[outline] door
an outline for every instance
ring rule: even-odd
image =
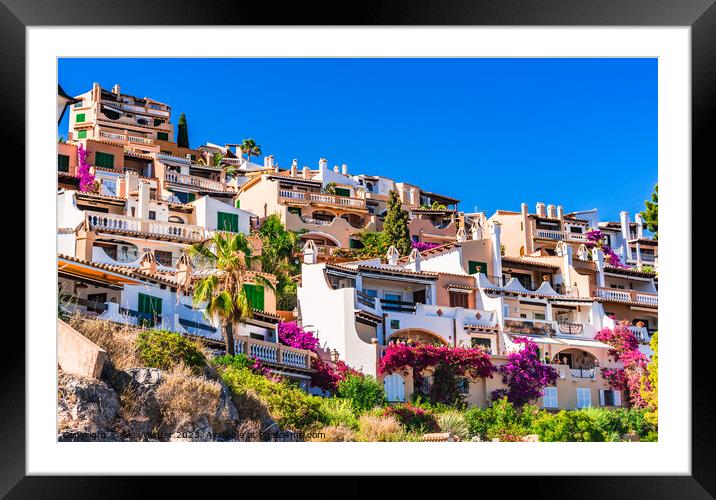
[[[426,292],[423,288],[423,290],[420,290],[413,292],[413,301],[414,303],[418,303],[425,304],[426,302]]]
[[[384,378],[384,387],[388,401],[395,402],[405,402],[405,394],[404,381],[402,376],[396,373],[392,373]]]

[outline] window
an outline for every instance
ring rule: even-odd
[[[363,293],[371,297],[377,297],[377,290],[373,289],[363,289]]]
[[[400,328],[400,320],[396,320],[392,319],[390,321],[390,328],[393,330],[399,330]]]
[[[58,171],[65,172],[69,172],[69,168],[70,160],[69,156],[66,155],[58,154]]]
[[[86,122],[85,121],[86,118],[85,113],[79,113],[77,114],[76,115],[75,122],[78,123]]]
[[[335,193],[337,196],[350,197],[350,190],[345,188],[335,188]]]
[[[140,322],[152,326],[161,320],[162,304],[162,299],[159,297],[155,297],[147,294],[139,293],[138,296],[138,310]]]
[[[154,211],[149,211],[148,214],[148,218],[151,220],[156,220],[156,212]]]
[[[534,313],[534,319],[539,320],[545,320],[545,314],[543,313]]]
[[[172,267],[172,252],[170,251],[155,250],[154,253],[157,263],[162,265]]]
[[[492,343],[490,339],[484,338],[475,338],[474,336],[471,340],[471,346],[474,350],[474,348],[481,348],[491,354]]]
[[[577,408],[584,408],[591,407],[591,388],[577,388]]]
[[[87,136],[87,130],[80,130],[77,135],[78,139],[85,139]]]
[[[157,139],[160,140],[164,141],[168,141],[168,133],[164,132],[157,132]]]
[[[160,126],[163,122],[163,120],[156,118],[155,117],[153,122],[155,127]]]
[[[484,262],[468,260],[468,273],[471,274],[482,273],[487,275],[487,264]]]
[[[543,400],[543,408],[558,408],[557,387],[545,387],[544,391]]]
[[[449,303],[450,307],[459,307],[468,308],[468,294],[463,292],[449,291]]]
[[[536,225],[536,229],[544,229],[548,230],[561,231],[561,226],[560,222],[556,221],[537,220]]]
[[[83,105],[83,101],[81,100],[79,101],[74,104],[74,108],[81,108]]]
[[[264,288],[262,285],[244,284],[243,287],[246,294],[251,308],[263,311],[264,309]]]
[[[364,245],[362,241],[354,238],[350,238],[349,241],[349,248],[354,249],[360,249],[364,247]]]
[[[582,234],[583,230],[582,231],[582,227],[577,227],[573,226],[571,227],[570,228],[570,233],[575,233]]]
[[[233,232],[238,232],[238,215],[234,214],[221,212],[217,212],[217,229],[219,230]]]
[[[235,208],[240,208],[240,201],[238,198],[235,202]]]
[[[388,301],[400,302],[402,298],[403,297],[399,294],[391,293],[385,293],[384,295],[384,299]]]
[[[114,156],[115,155],[101,152],[95,152],[95,166],[112,169],[114,168]]]
[[[621,398],[620,391],[614,390],[600,390],[600,406],[621,406]]]
[[[456,381],[457,383],[458,390],[460,394],[469,394],[469,387],[470,389],[469,379],[466,377],[458,377]]]

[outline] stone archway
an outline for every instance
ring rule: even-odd
[[[448,342],[440,335],[429,330],[412,328],[405,328],[394,332],[389,335],[386,340],[386,344],[393,341],[400,342],[426,343],[433,344],[448,345]]]

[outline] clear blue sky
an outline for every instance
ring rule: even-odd
[[[382,175],[416,184],[425,189],[461,199],[460,210],[518,210],[524,200],[533,212],[536,201],[563,205],[566,211],[599,208],[602,220],[617,220],[620,210],[641,211],[657,180],[657,59],[60,59],[59,82],[70,96],[88,91],[94,81],[109,89],[118,82],[123,93],[154,98],[172,106],[172,121],[176,124],[180,113],[186,112],[192,148],[208,142],[233,143],[252,137],[262,146],[264,154],[274,154],[281,167],[288,168],[293,158],[315,169],[321,156],[327,158],[330,166],[347,163],[350,172]],[[59,134],[67,135],[67,116],[59,126]]]

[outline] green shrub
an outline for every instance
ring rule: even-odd
[[[237,368],[244,368],[251,369],[253,365],[257,362],[244,354],[235,354],[233,355],[224,355],[213,358],[212,363],[217,366],[231,366]]]
[[[380,442],[394,442],[407,440],[408,436],[404,429],[395,417],[389,416],[380,417],[366,414],[360,417],[356,437],[357,441]]]
[[[228,364],[218,367],[222,379],[234,395],[241,396],[253,394],[266,405],[272,418],[276,420],[281,428],[296,431],[305,431],[314,430],[319,427],[323,416],[321,409],[321,398],[309,395],[299,388],[284,381],[274,381],[253,372],[249,369]]]
[[[199,346],[192,340],[185,337],[178,333],[162,330],[149,330],[140,332],[137,337],[135,346],[140,359],[144,366],[167,370],[182,362],[190,368],[197,368],[205,365],[205,359]]]
[[[361,414],[377,406],[381,406],[385,404],[385,395],[383,385],[371,376],[348,375],[344,380],[339,383],[337,393],[338,397],[350,400],[353,410],[357,414]]]
[[[461,439],[465,439],[469,436],[470,430],[467,420],[462,412],[454,410],[450,411],[447,411],[437,415],[437,421],[440,428],[443,432],[448,432],[461,438]]]
[[[409,432],[425,433],[430,432],[435,432],[439,431],[439,426],[433,414],[421,408],[415,406],[409,403],[398,405],[388,406],[383,409],[383,416],[388,417],[393,417]]]
[[[321,402],[321,411],[325,425],[331,427],[346,427],[355,431],[358,427],[358,420],[354,412],[351,400],[334,397],[332,398],[324,398]]]
[[[482,439],[518,440],[523,436],[531,433],[532,424],[539,414],[535,407],[524,405],[523,411],[519,411],[505,397],[494,402],[488,408],[482,409],[475,407],[469,409],[463,414],[468,424],[470,435],[478,436]]]
[[[455,407],[450,405],[438,402],[434,402],[427,398],[422,394],[417,391],[416,390],[411,398],[411,401],[414,406],[421,408],[435,415],[450,411],[454,411],[457,409]]]
[[[566,411],[564,410],[554,415],[545,413],[534,422],[533,429],[538,434],[540,441],[553,442],[572,442],[605,441],[605,436],[601,429],[596,426],[594,421],[588,412],[582,411]]]

